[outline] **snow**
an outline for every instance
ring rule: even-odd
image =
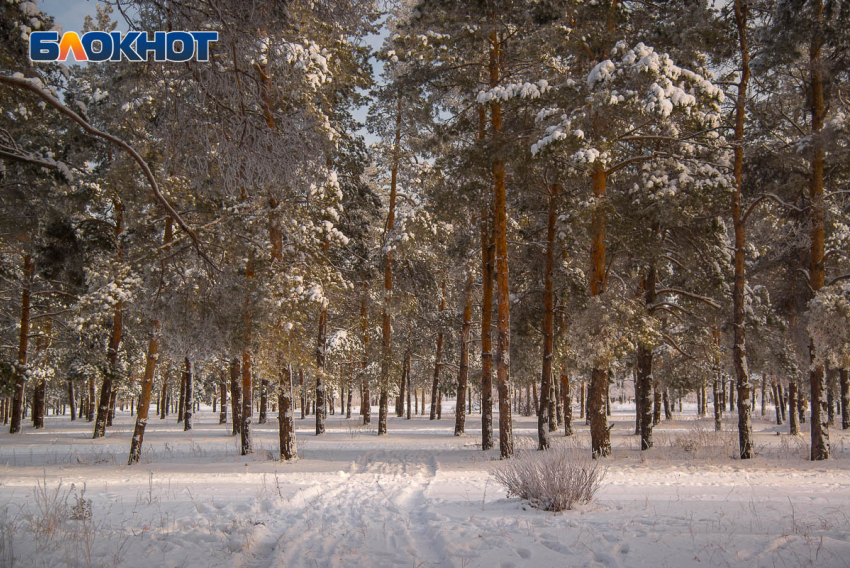
[[[313,436],[314,416],[296,420],[300,458],[294,464],[276,461],[278,426],[273,412],[268,424],[252,426],[256,454],[240,457],[239,442],[207,407],[195,415],[194,429],[185,433],[172,414],[165,422],[155,417],[147,427],[140,465],[125,466],[134,419],[121,411],[104,439],[91,440],[91,423],[48,415],[45,429],[35,431],[27,424],[22,435],[0,434],[0,533],[14,545],[0,547],[0,565],[31,566],[65,566],[72,557],[82,566],[182,566],[186,568],[230,566],[342,567],[367,566],[475,567],[650,566],[844,566],[850,550],[850,457],[848,433],[832,430],[833,460],[815,463],[804,460],[806,435],[793,438],[767,419],[755,418],[757,458],[746,463],[727,457],[735,418],[727,414],[722,433],[709,432],[711,419],[695,420],[692,405],[674,421],[664,421],[655,431],[656,449],[639,454],[631,405],[614,404],[613,457],[604,461],[608,469],[598,501],[563,514],[542,513],[506,496],[488,472],[499,465],[498,450],[480,452],[480,414],[468,416],[468,436],[453,437],[453,403],[445,399],[443,420],[389,418],[389,435],[376,437],[377,408],[372,408],[373,425],[363,428],[358,420],[329,416],[325,436]],[[80,499],[91,500],[91,520],[63,520],[51,535],[32,530],[39,519],[34,488],[41,482],[52,492],[60,483],[71,507]],[[519,447],[534,447],[535,418],[513,417]],[[585,421],[577,419],[573,444],[585,452],[589,443]],[[717,444],[686,452],[686,442],[705,436]],[[553,435],[553,444],[565,443],[563,436]]]

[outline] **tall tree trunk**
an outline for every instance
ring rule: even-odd
[[[241,376],[240,361],[238,357],[234,357],[231,361],[230,366],[230,380],[231,402],[231,409],[233,418],[232,435],[235,436],[241,433],[242,428],[241,409],[242,404],[241,397]]]
[[[350,377],[348,383],[347,393],[346,410],[346,419],[351,419],[351,410],[353,402],[353,383]],[[351,376],[354,376],[355,372],[352,365]]]
[[[32,415],[34,429],[40,429],[44,428],[44,418],[46,411],[46,382],[44,378],[40,376],[37,380],[33,390],[33,417]],[[49,317],[43,329],[39,334],[36,340],[35,360],[38,360],[41,351],[49,346],[49,342],[52,326]],[[46,336],[43,339],[42,335]]]
[[[268,379],[263,378],[260,383],[261,388],[260,397],[260,403],[258,421],[259,424],[264,424],[267,422],[268,400],[268,395],[269,383]]]
[[[148,345],[145,370],[142,380],[141,391],[134,432],[131,442],[128,465],[132,465],[138,463],[140,459],[143,440],[148,417],[154,375],[158,357],[158,349],[161,330],[160,322],[156,319],[153,323]]]
[[[406,419],[409,420],[411,419],[411,392],[412,388],[411,382],[410,359],[410,350],[408,347],[407,374],[407,383],[406,394],[407,398],[406,403]],[[413,397],[415,398],[415,393],[413,393]]]
[[[782,402],[781,397],[779,393],[778,385],[775,379],[773,382],[773,394],[775,407],[776,421],[777,425],[783,425],[782,412],[781,410],[782,406]]]
[[[672,420],[672,415],[669,392],[665,386],[662,393],[663,400],[664,418],[666,420]]]
[[[363,286],[360,311],[361,319],[361,332],[364,346],[361,363],[362,374],[361,389],[361,396],[360,413],[363,418],[363,425],[371,423],[371,396],[369,388],[369,381],[366,371],[368,364],[368,349],[370,341],[368,331],[368,316],[367,309],[368,285],[364,281]]]
[[[465,404],[467,396],[468,384],[469,356],[469,347],[472,312],[473,275],[470,271],[467,278],[463,311],[463,320],[460,341],[460,363],[458,377],[456,411],[455,436],[459,436],[465,433],[465,421],[466,417]]]
[[[113,311],[113,323],[107,350],[107,369],[103,376],[97,413],[93,434],[94,439],[104,436],[108,418],[110,400],[112,396],[113,382],[118,374],[118,350],[122,339],[123,321],[122,313],[123,309],[123,302],[119,300],[115,305]],[[116,217],[114,229],[115,235],[119,243],[117,256],[119,260],[123,257],[122,248],[120,244],[120,236],[123,231],[123,206],[117,201],[115,207]]]
[[[278,376],[279,435],[280,459],[287,461],[297,457],[297,450],[296,437],[294,423],[294,415],[292,407],[292,368],[290,363],[285,366],[281,366],[279,360],[278,369]]]
[[[741,73],[737,88],[734,140],[734,163],[733,172],[735,184],[732,193],[732,215],[734,231],[734,265],[735,269],[733,291],[733,360],[736,373],[736,382],[739,402],[738,409],[739,453],[740,459],[749,459],[753,458],[752,423],[752,406],[746,353],[745,290],[745,248],[746,244],[745,223],[742,202],[744,147],[744,129],[748,83],[750,75],[749,62],[750,57],[747,34],[747,23],[749,8],[746,0],[734,0],[734,8],[741,58]],[[734,395],[730,392],[730,413]]]
[[[497,293],[497,352],[496,357],[497,383],[499,398],[499,427],[500,457],[504,459],[513,456],[514,450],[510,396],[511,391],[510,372],[510,313],[509,264],[507,240],[506,182],[505,163],[500,150],[502,143],[502,125],[501,104],[496,101],[490,104],[491,113],[492,139],[495,155],[492,166],[494,182],[494,229]],[[497,86],[500,81],[501,46],[498,31],[492,31],[490,38],[491,45],[489,67],[491,88]]]
[[[729,389],[729,401],[728,399],[730,413],[735,410],[735,396],[736,384],[730,380]]]
[[[574,434],[574,430],[572,422],[572,397],[570,393],[570,383],[566,367],[563,367],[561,371],[561,390],[563,398],[564,412],[564,424],[565,436],[571,436]]]
[[[647,450],[653,447],[653,442],[652,429],[654,420],[653,415],[653,385],[652,366],[653,360],[651,348],[647,348],[639,344],[637,353],[638,401],[637,406],[639,410],[639,417],[640,427],[639,431],[641,438],[641,450]]]
[[[811,115],[812,148],[810,185],[809,183],[811,224],[810,278],[810,288],[815,295],[824,285],[824,216],[825,212],[824,193],[824,147],[822,135],[826,112],[822,61],[823,23],[823,0],[813,0],[812,6],[817,20],[810,47]],[[824,365],[814,361],[814,343],[812,338],[810,350],[812,358],[812,366],[810,374],[811,398],[811,461],[829,459],[829,434],[826,394],[826,379]]]
[[[435,362],[431,394],[430,420],[434,420],[440,418],[438,415],[440,390],[441,390],[440,377],[442,362],[442,358],[443,336],[442,327],[440,326],[438,331],[435,358]],[[446,304],[446,283],[444,279],[441,283],[441,292],[440,315],[445,310]]]
[[[180,383],[178,400],[177,417],[177,423],[182,423],[184,417],[185,411],[186,378],[185,374],[181,373],[181,379]]]
[[[652,399],[653,389],[653,348],[638,344],[637,350],[636,385],[639,395],[640,420],[641,450],[647,450],[653,447],[652,429],[653,425],[653,403]],[[643,283],[644,293],[644,300],[647,307],[654,305],[657,300],[657,270],[655,264],[650,263],[646,278]]]
[[[17,360],[18,364],[15,371],[15,379],[10,430],[11,434],[20,433],[23,414],[24,394],[26,376],[27,354],[30,325],[31,299],[31,290],[34,269],[31,256],[28,254],[24,256],[24,283],[22,292],[18,355]]]
[[[387,248],[384,258],[384,289],[382,323],[382,344],[379,413],[378,435],[383,435],[387,433],[387,425],[389,377],[391,352],[391,325],[390,304],[393,290],[392,271],[393,256],[391,248]],[[384,235],[384,243],[387,243],[394,229],[398,169],[400,158],[400,145],[402,113],[402,99],[399,93],[397,104],[395,130],[395,138],[393,150],[389,205]]]
[[[327,321],[327,308],[323,307],[320,317],[318,327],[316,355],[316,361],[317,367],[315,397],[316,402],[315,423],[315,432],[317,436],[325,433],[326,403],[326,395],[323,377],[325,365],[325,353]]]
[[[160,373],[162,378],[162,382],[160,398],[161,399],[160,412],[159,416],[161,420],[165,419],[168,411],[168,394],[169,394],[167,389],[168,385],[168,370],[166,369]]]
[[[251,353],[247,345],[242,352],[242,383],[241,387],[242,409],[240,417],[241,419],[241,455],[251,454],[254,452],[251,427],[253,408],[252,387],[252,366]]]
[[[184,431],[192,430],[192,422],[194,407],[194,387],[192,367],[191,362],[187,356],[184,360],[184,369],[183,373],[185,385],[185,393],[184,426]]]
[[[788,405],[789,427],[790,434],[795,435],[799,433],[799,424],[798,415],[796,411],[798,392],[798,387],[796,381],[792,380],[789,382],[788,395]]]
[[[408,351],[405,355],[399,387],[399,395],[397,399],[397,417],[404,417],[405,396],[406,392],[407,376],[409,372],[409,366]]]
[[[592,457],[596,458],[608,456],[611,452],[610,433],[607,422],[608,361],[594,361],[588,393],[587,406],[587,414],[590,421]],[[593,194],[597,204],[592,213],[591,228],[591,262],[590,295],[595,298],[604,292],[606,277],[605,252],[605,203],[607,175],[602,165],[596,164],[592,172]]]
[[[538,416],[538,450],[546,450],[550,448],[549,433],[557,421],[552,412],[554,404],[552,398],[553,384],[554,309],[554,287],[552,277],[552,273],[554,269],[555,241],[555,232],[557,217],[557,204],[556,199],[560,189],[559,184],[552,184],[548,192],[548,209],[546,247],[544,257],[544,290],[543,301],[544,305],[543,316],[543,359],[542,363],[540,412]]]
[[[653,386],[653,397],[654,395],[653,404],[653,426],[660,424],[661,418],[662,396],[661,392],[659,388],[659,383],[656,381]]]
[[[117,390],[113,388],[110,397],[106,426],[111,428],[114,417],[117,398]]]
[[[492,239],[493,229],[491,225],[490,207],[484,206],[481,213],[482,291],[481,324],[481,409],[482,431],[482,451],[492,449],[494,444],[492,416],[492,347],[491,334],[492,322],[494,251]],[[480,109],[480,117],[487,120],[483,105]]]
[[[761,387],[761,410],[760,412],[762,417],[766,415],[766,377],[762,374]]]
[[[221,376],[220,389],[221,394],[220,399],[220,407],[219,424],[226,424],[227,420],[227,405],[228,401],[227,394],[227,383],[226,376],[223,372]]]
[[[70,409],[70,415],[71,421],[75,421],[76,405],[74,390],[73,381],[69,379],[67,380],[68,398],[68,402]]]
[[[850,372],[846,369],[842,369],[839,371],[840,393],[841,410],[842,424],[842,429],[850,429]]]

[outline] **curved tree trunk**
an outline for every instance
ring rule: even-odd
[[[158,357],[158,350],[161,328],[159,321],[154,320],[148,345],[145,370],[142,380],[141,391],[134,432],[131,442],[128,465],[132,465],[138,463],[140,459],[143,440],[148,417],[154,375]]]

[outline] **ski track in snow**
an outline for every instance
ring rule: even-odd
[[[525,567],[662,568],[721,566],[774,567],[850,567],[850,434],[832,429],[833,461],[814,463],[804,460],[806,438],[783,435],[786,429],[756,418],[756,442],[761,456],[747,463],[728,458],[724,444],[734,433],[709,434],[719,443],[711,455],[685,451],[677,440],[695,433],[693,416],[662,423],[655,434],[657,447],[642,456],[637,451],[629,407],[615,407],[614,457],[608,460],[605,483],[596,502],[561,514],[544,513],[506,495],[488,473],[498,465],[498,450],[480,452],[478,415],[468,417],[468,436],[452,436],[454,417],[447,412],[442,421],[390,419],[388,436],[379,437],[353,420],[329,417],[326,436],[311,435],[312,418],[296,421],[301,459],[289,464],[275,461],[277,420],[255,427],[256,454],[240,457],[237,441],[209,410],[198,413],[194,431],[184,433],[172,420],[150,422],[143,462],[133,467],[124,466],[133,418],[121,413],[105,439],[90,440],[90,423],[48,416],[46,430],[25,429],[23,436],[0,435],[0,566],[46,567],[59,566],[214,568],[312,567],[511,568]],[[93,527],[89,558],[80,521],[66,520],[53,536],[35,535],[34,487],[40,480],[53,490],[61,481],[70,505],[85,483],[85,499],[92,499]],[[514,417],[519,446],[533,445],[535,418]],[[577,445],[587,446],[587,427],[578,419]]]

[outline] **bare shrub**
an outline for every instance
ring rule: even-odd
[[[30,527],[36,540],[45,537],[50,538],[59,529],[69,516],[68,501],[70,490],[63,490],[61,479],[55,489],[49,489],[47,483],[45,474],[44,482],[37,480],[37,485],[32,491],[34,510],[29,516]]]
[[[86,485],[85,483],[79,495],[74,493],[75,504],[71,507],[70,514],[70,518],[73,520],[84,520],[92,518],[92,500],[84,498],[86,490]],[[76,488],[72,485],[72,490]]]
[[[514,457],[493,470],[492,474],[496,481],[507,488],[509,498],[515,496],[525,500],[533,507],[547,511],[571,510],[575,504],[590,503],[600,488],[607,469],[600,466],[599,462],[562,446],[557,446],[545,451],[539,452],[522,449],[516,452]]]

